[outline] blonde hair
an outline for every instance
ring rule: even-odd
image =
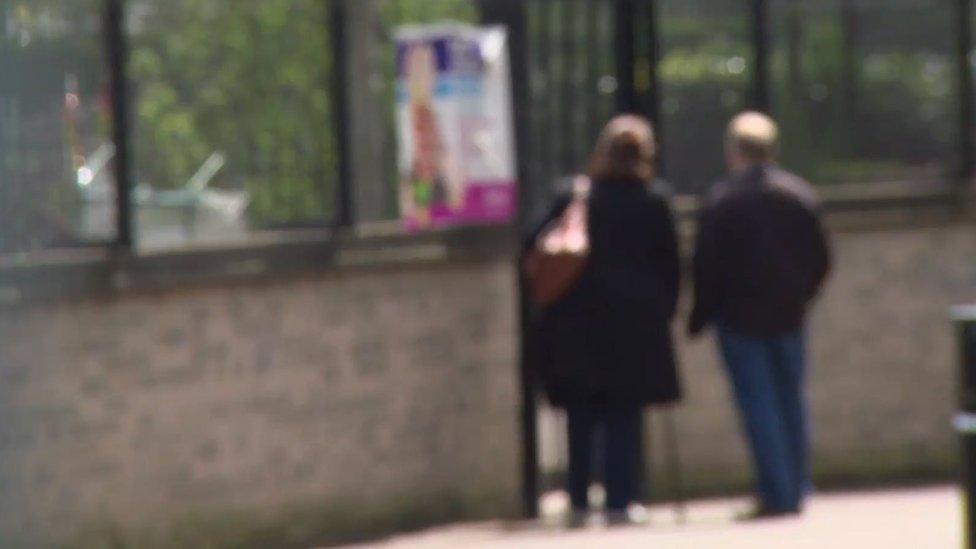
[[[779,127],[772,118],[762,113],[754,111],[746,111],[733,118],[729,125],[727,135],[727,144],[747,160],[751,162],[767,162],[773,160],[777,154],[779,134]]]
[[[655,176],[654,164],[656,152],[653,129],[650,123],[642,117],[634,115],[621,115],[612,119],[603,130],[599,138],[590,162],[589,175],[593,180],[622,179],[637,179],[650,182]]]

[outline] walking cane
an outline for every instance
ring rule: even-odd
[[[671,487],[674,498],[674,505],[676,517],[679,524],[685,524],[687,519],[686,512],[686,504],[680,460],[680,456],[677,445],[677,434],[676,423],[673,409],[668,409],[663,412],[664,415],[667,459],[669,467],[669,475],[671,479]]]

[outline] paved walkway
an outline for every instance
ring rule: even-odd
[[[377,547],[391,549],[427,548],[565,549],[582,548],[625,548],[684,549],[721,548],[834,549],[857,548],[955,549],[962,547],[962,503],[958,491],[949,487],[881,492],[818,495],[812,501],[806,514],[800,519],[744,524],[732,522],[731,516],[746,505],[742,500],[711,501],[691,504],[685,525],[678,525],[669,507],[653,508],[651,526],[608,529],[597,524],[584,530],[569,532],[539,523],[513,526],[496,523],[454,526],[396,538],[360,547]]]

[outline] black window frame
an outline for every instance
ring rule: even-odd
[[[660,148],[668,148],[667,125],[661,125],[660,114],[666,93],[659,91],[660,35],[659,0],[601,0],[613,4],[615,15],[615,49],[617,88],[616,97],[617,112],[637,112],[655,122]],[[959,136],[952,148],[959,165],[946,165],[946,181],[954,188],[964,188],[976,175],[976,98],[970,55],[975,55],[972,33],[972,0],[955,0],[932,8],[953,10],[956,26],[945,31],[954,33],[956,47],[953,60],[957,83]],[[751,73],[749,108],[771,114],[773,89],[771,70],[772,57],[771,0],[747,0],[752,68]],[[574,0],[526,0],[522,18],[531,10],[541,11],[543,20],[551,10]],[[554,173],[539,175],[539,170],[529,171],[532,177],[525,182],[535,189],[528,196],[546,195],[538,188],[550,186]],[[565,123],[550,116],[549,127],[534,128],[533,136],[558,135]],[[547,58],[552,50],[558,51],[562,44],[538,44],[538,36],[530,36],[528,49],[537,48],[543,58]],[[543,151],[538,158],[529,158],[532,163],[551,163],[551,155]],[[822,192],[829,202],[833,194],[847,196],[851,194],[843,190],[836,193],[825,185]],[[695,203],[693,193],[678,189],[685,203]],[[534,151],[527,147],[520,147],[520,160]],[[828,187],[839,187],[856,182],[836,181]],[[551,69],[547,80],[552,81],[558,76],[555,69]],[[559,96],[564,91],[550,87],[547,92]],[[931,192],[919,188],[919,196],[928,196]],[[891,183],[879,180],[871,185],[882,186]],[[661,166],[662,175],[667,178],[667,166]],[[877,199],[878,193],[872,192],[871,200]],[[570,169],[561,165],[556,169]],[[523,56],[536,54],[522,52]],[[531,117],[544,120],[548,117]]]
[[[132,130],[130,82],[128,63],[129,46],[125,30],[126,0],[104,0],[106,48],[108,52],[111,88],[111,113],[113,121],[113,138],[116,143],[115,177],[117,182],[116,205],[117,238],[113,244],[114,249],[130,254],[139,254],[138,244],[135,240],[135,223],[132,193],[134,187],[132,164]],[[337,184],[334,190],[336,208],[332,219],[318,223],[303,223],[294,231],[331,230],[352,226],[355,221],[353,216],[350,161],[348,131],[349,123],[347,88],[348,68],[345,52],[347,21],[345,3],[341,0],[318,0],[328,5],[330,12],[328,33],[331,39],[332,73],[330,94],[334,114],[332,121],[337,153]],[[178,253],[186,247],[176,247],[174,251]]]
[[[0,305],[20,302],[20,296],[83,295],[85,288],[117,291],[132,288],[171,286],[199,281],[282,274],[297,269],[324,269],[347,266],[340,257],[347,250],[404,249],[408,252],[375,254],[377,264],[430,261],[431,253],[409,254],[413,246],[447,246],[442,258],[465,256],[467,246],[475,252],[511,253],[519,225],[524,225],[538,206],[538,171],[534,165],[532,135],[539,125],[530,100],[530,52],[537,46],[526,19],[531,8],[545,8],[568,0],[477,0],[484,22],[508,25],[512,34],[513,66],[520,205],[519,222],[497,227],[469,227],[419,234],[405,234],[397,222],[366,223],[356,219],[351,172],[349,88],[350,68],[349,33],[358,31],[347,15],[347,2],[364,0],[321,0],[333,10],[330,20],[335,68],[332,78],[339,177],[336,187],[336,216],[320,227],[306,227],[269,232],[259,231],[244,242],[199,248],[191,246],[155,252],[140,251],[133,241],[130,111],[126,62],[127,46],[123,25],[127,0],[102,0],[105,20],[104,36],[111,91],[112,137],[116,146],[117,228],[115,241],[74,248],[19,253],[0,257]],[[972,0],[956,0],[944,8],[956,10],[958,92],[961,96],[959,118],[963,162],[957,177],[916,186],[880,182],[869,187],[824,189],[826,207],[845,211],[944,204],[959,208],[976,173],[976,99],[970,55],[974,53]],[[595,58],[592,50],[565,43],[550,48],[579,57],[590,79],[604,70],[616,70],[616,103],[608,108],[619,111],[636,110],[652,115],[660,111],[662,94],[636,87],[641,73],[652,83],[657,81],[659,54],[655,0],[604,0],[611,9],[604,20],[640,23],[655,31],[644,37],[635,31],[609,33],[598,25],[581,25],[601,43],[606,39],[612,59]],[[770,108],[768,0],[749,0],[754,61],[751,108],[766,111]],[[697,208],[697,196],[680,194],[674,202],[680,215],[691,216]],[[591,129],[600,120],[593,107],[582,122]],[[583,98],[577,89],[570,94],[582,104],[596,104],[593,94]],[[584,1],[576,11],[584,17],[593,13]],[[37,273],[62,272],[49,281]],[[557,157],[560,151],[552,149],[547,156]],[[150,274],[158,269],[168,270],[167,274]],[[639,56],[634,53],[638,49],[652,54]],[[667,127],[661,129],[667,147]],[[561,97],[563,90],[549,90]]]

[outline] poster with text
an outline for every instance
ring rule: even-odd
[[[506,32],[502,27],[483,28],[457,25],[399,28],[396,34],[397,54],[396,116],[398,131],[398,162],[401,215],[408,230],[415,231],[465,225],[506,223],[514,219],[517,207],[516,170],[509,63]]]

